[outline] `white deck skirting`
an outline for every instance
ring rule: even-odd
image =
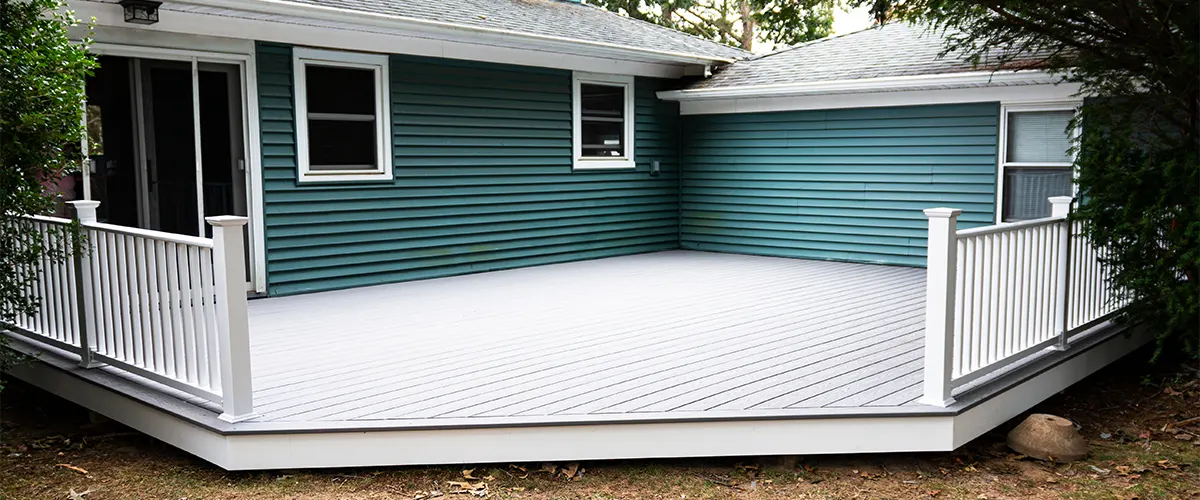
[[[216,419],[215,404],[180,393],[178,399],[145,387],[146,382],[105,369],[82,370],[60,354],[46,351],[43,361],[14,370],[19,377],[229,469],[280,468],[688,456],[793,454],[951,450],[1139,346],[1146,338],[1121,336],[1105,324],[1066,352],[1053,352],[976,384],[950,408],[921,405],[925,271],[921,269],[693,252],[673,251],[323,293],[250,301],[250,330],[256,418],[233,425]]]

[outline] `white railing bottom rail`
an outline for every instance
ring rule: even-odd
[[[223,405],[221,419],[233,422],[253,417],[247,305],[244,283],[245,269],[243,231],[247,218],[228,216],[206,218],[213,227],[213,240],[96,222],[97,201],[72,201],[78,231],[69,231],[72,220],[37,216],[23,218],[36,231],[44,235],[44,245],[70,256],[64,259],[45,258],[37,268],[17,270],[32,274],[34,287],[26,292],[39,298],[40,306],[36,314],[16,319],[15,332],[78,354],[83,368],[110,366]]]
[[[953,404],[953,390],[1027,359],[1048,348],[1067,350],[1071,336],[1107,317],[1125,305],[1110,287],[1101,259],[1105,254],[1082,234],[1080,224],[1069,220],[1072,197],[1051,197],[1052,215],[1048,218],[962,230],[957,230],[957,219],[962,210],[946,208],[926,209],[929,220],[925,363],[923,403],[941,406]]]

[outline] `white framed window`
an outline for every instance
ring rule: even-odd
[[[293,50],[298,171],[300,182],[387,180],[393,179],[390,140],[390,115],[387,56],[300,48]]]
[[[1048,198],[1054,196],[1070,196],[1075,193],[1074,172],[1074,157],[1071,151],[1072,140],[1077,131],[1067,129],[1081,104],[1077,101],[1063,102],[1019,104],[1002,104],[1000,126],[997,214],[998,222],[1010,222],[1049,217],[1052,210]]]
[[[634,152],[634,78],[630,76],[608,75],[576,72],[573,76],[572,94],[573,98],[573,165],[575,169],[635,169]]]

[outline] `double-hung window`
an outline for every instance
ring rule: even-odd
[[[379,180],[392,179],[392,165],[390,153],[387,56],[296,48],[294,54],[295,103],[298,165],[300,182]]]
[[[1034,219],[1051,216],[1051,206],[1047,198],[1054,196],[1069,196],[1074,193],[1073,158],[1070,148],[1073,131],[1068,129],[1076,112],[1077,103],[1050,104],[1002,106],[999,182],[999,218],[1004,222]]]
[[[594,169],[635,168],[634,157],[634,83],[632,77],[581,73],[575,73],[573,79],[573,164],[575,169]]]

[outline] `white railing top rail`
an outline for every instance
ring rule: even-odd
[[[129,227],[97,222],[82,222],[82,227],[90,229],[99,230],[112,233],[146,238],[154,240],[207,248],[213,248],[213,240],[211,239],[144,229]]]
[[[212,239],[145,229],[117,225],[99,222],[82,221],[81,226],[85,228],[125,235],[147,238],[154,240],[194,246],[205,248],[214,248]],[[68,225],[72,223],[71,219],[40,215],[26,215],[22,217],[35,221],[58,225]]]
[[[958,238],[962,238],[1007,232],[1042,226],[1059,222],[1066,220],[1067,216],[1052,216],[1048,217],[1015,222],[998,224],[967,229],[959,230],[956,232]]]
[[[66,219],[57,217],[38,215],[29,215],[24,217],[35,221],[53,224],[62,225],[67,225],[73,222],[69,219]]]

